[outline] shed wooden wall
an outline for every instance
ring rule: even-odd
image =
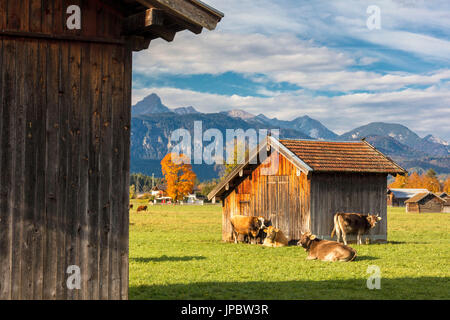
[[[407,198],[396,198],[394,194],[392,193],[387,195],[387,204],[388,206],[399,207],[404,207],[406,206],[405,201],[409,199]]]
[[[274,226],[281,229],[291,239],[300,239],[301,231],[305,231],[309,230],[310,205],[309,200],[310,181],[304,173],[297,177],[297,169],[286,159],[281,155],[279,155],[279,166],[276,174],[269,176],[261,175],[262,166],[259,166],[236,187],[230,193],[223,201],[223,240],[229,242],[231,233],[230,216],[238,214],[256,216],[263,216],[266,218],[271,219]],[[274,152],[270,157],[276,157],[278,154]]]
[[[329,239],[333,226],[333,217],[336,212],[351,212],[367,214],[379,214],[383,218],[370,233],[370,238],[381,242],[387,240],[387,199],[386,194],[387,182],[387,178],[386,174],[333,173],[313,173],[311,179],[311,232],[319,236],[320,238]],[[354,241],[355,236],[348,236],[349,241]]]
[[[444,207],[443,203],[434,196],[432,195],[428,195],[428,196],[418,202],[411,203],[407,203],[407,212],[424,213],[438,213],[443,211]]]
[[[443,206],[442,212],[445,213],[450,213],[450,204],[446,204],[446,205]],[[447,203],[450,201],[450,200],[447,200]]]
[[[120,43],[122,30],[122,18],[123,12],[114,6],[114,0],[102,0],[102,4],[99,0],[22,0],[18,1],[8,0],[0,0],[0,24],[2,33],[16,35],[15,32],[20,32],[20,36],[33,37],[39,36],[44,39],[47,36],[55,37],[60,36],[64,36],[68,39],[73,38],[91,41],[115,42]],[[65,10],[71,5],[78,5],[81,9],[81,30],[68,30],[66,26],[68,15]]]
[[[131,88],[131,50],[121,43],[102,43],[85,41],[51,40],[47,38],[34,38],[26,32],[38,32],[48,34],[68,34],[115,39],[119,27],[116,14],[107,10],[99,10],[95,1],[48,1],[34,0],[12,1],[0,0],[0,30],[24,31],[23,35],[0,35],[0,99],[2,104],[0,115],[0,299],[128,299],[128,204]],[[81,32],[65,30],[65,10],[70,3],[82,5],[83,27]],[[81,267],[81,290],[68,290],[66,284],[67,277],[66,270],[71,264]]]

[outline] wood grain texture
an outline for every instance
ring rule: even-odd
[[[212,29],[220,19],[211,9],[181,1],[168,1],[163,17],[170,16],[161,29],[147,31],[139,40],[124,36],[123,28],[125,17],[150,8],[131,1],[91,0],[0,0],[0,100],[2,104],[0,126],[0,299],[128,299],[129,213],[130,128],[131,116],[132,50],[146,48],[151,40],[161,35],[170,41],[177,32],[187,28],[199,34],[202,24]],[[81,268],[81,290],[68,290],[66,269],[73,264]],[[68,30],[66,23],[69,16],[66,11],[69,5],[81,6],[81,30]]]
[[[0,100],[2,104],[0,114],[0,299],[128,299],[128,197],[131,101],[131,48],[121,44],[102,44],[79,41],[66,41],[27,37],[0,36]],[[18,31],[64,33],[64,8],[68,1],[59,2],[30,0],[21,2],[0,1],[0,11],[8,13],[0,19],[1,26]],[[96,27],[102,35],[119,35],[118,19],[113,22],[105,18],[117,15],[92,5],[97,18]],[[81,267],[81,290],[68,290],[66,283],[68,276],[66,270],[71,264]],[[84,1],[69,1],[83,5]],[[18,17],[17,12],[24,12],[24,16]],[[38,18],[32,20],[30,13]]]

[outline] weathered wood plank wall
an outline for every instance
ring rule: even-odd
[[[333,217],[336,212],[351,212],[369,214],[379,214],[382,218],[375,228],[371,230],[370,235],[373,240],[382,241],[387,241],[387,199],[385,195],[387,186],[386,174],[332,173],[313,173],[311,179],[311,232],[322,238],[329,238],[333,227]],[[354,238],[352,235],[347,238],[353,242]]]
[[[231,228],[230,219],[232,215],[241,214],[245,215],[260,216],[270,219],[275,227],[279,228],[291,239],[300,239],[301,232],[309,230],[310,226],[310,179],[303,173],[297,176],[297,169],[287,159],[275,152],[271,154],[272,160],[279,155],[279,164],[277,172],[273,175],[267,176],[262,174],[262,166],[257,167],[252,173],[251,176],[247,176],[224,200],[223,205],[223,233],[222,237],[224,241],[230,241]],[[250,209],[243,209],[244,202]]]
[[[131,86],[131,49],[121,43],[99,43],[83,41],[68,41],[6,35],[0,35],[0,227],[0,299],[128,299],[128,204]],[[99,7],[98,1],[35,1],[12,1],[0,0],[0,29],[3,30],[116,38],[120,35],[119,13]],[[65,30],[66,7],[70,4],[79,4],[90,18],[83,19],[82,31]],[[74,264],[81,268],[81,290],[68,290],[66,268]]]
[[[444,203],[438,200],[439,199],[435,196],[430,194],[421,200],[417,202],[409,203],[407,203],[407,212],[422,213],[438,213],[443,211],[444,207]]]

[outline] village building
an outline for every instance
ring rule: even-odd
[[[411,213],[437,213],[442,212],[444,208],[444,204],[446,204],[446,201],[435,194],[430,192],[420,193],[405,201],[406,205],[406,212]]]
[[[222,237],[224,241],[232,241],[230,218],[235,215],[260,216],[270,219],[275,227],[279,228],[292,240],[300,239],[301,233],[309,231],[324,239],[329,239],[333,226],[333,216],[338,212],[353,212],[367,214],[378,214],[383,218],[368,236],[372,242],[387,242],[387,203],[386,194],[388,174],[408,174],[405,170],[377,150],[366,141],[347,142],[300,140],[279,140],[269,136],[264,143],[251,152],[246,162],[238,166],[224,178],[208,196],[210,200],[221,199],[223,208]],[[259,161],[258,156],[264,150],[270,154],[265,162]],[[267,170],[266,163],[270,160],[271,166],[276,163],[274,170]],[[348,236],[349,241],[355,241],[355,237]]]
[[[405,201],[409,199],[415,195],[421,193],[425,193],[430,192],[426,189],[422,189],[400,188],[389,188],[387,191],[387,202],[388,206],[397,207],[404,207],[406,206]]]
[[[443,205],[443,207],[442,212],[446,213],[450,213],[450,195],[446,192],[442,192],[438,194],[439,197],[446,201]]]
[[[450,213],[450,197],[448,197],[444,200],[446,201],[443,205],[443,207],[442,212],[445,213]]]
[[[166,195],[167,185],[165,184],[160,184],[162,185],[154,186],[151,190],[151,196],[158,198],[162,197]]]

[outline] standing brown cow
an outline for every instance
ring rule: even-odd
[[[357,252],[352,248],[342,244],[334,241],[324,240],[317,239],[315,235],[313,235],[309,232],[305,233],[302,232],[301,241],[300,239],[299,243],[308,253],[307,260],[313,260],[318,259],[324,261],[331,261],[333,262],[338,261],[345,262],[352,261],[357,257]]]
[[[146,206],[140,206],[137,208],[137,212],[146,211],[147,211],[148,207]]]
[[[333,238],[336,231],[338,243],[342,234],[344,244],[347,245],[346,234],[357,234],[357,243],[362,245],[362,235],[368,232],[370,229],[375,227],[377,222],[383,219],[377,215],[367,215],[356,213],[336,213],[334,217],[334,226],[331,234],[331,238]]]
[[[254,242],[252,240],[257,238],[261,230],[265,228],[265,218],[261,217],[248,216],[238,215],[234,215],[230,220],[232,228],[232,235],[234,238],[235,243],[237,243],[239,235],[242,234],[250,243]]]

